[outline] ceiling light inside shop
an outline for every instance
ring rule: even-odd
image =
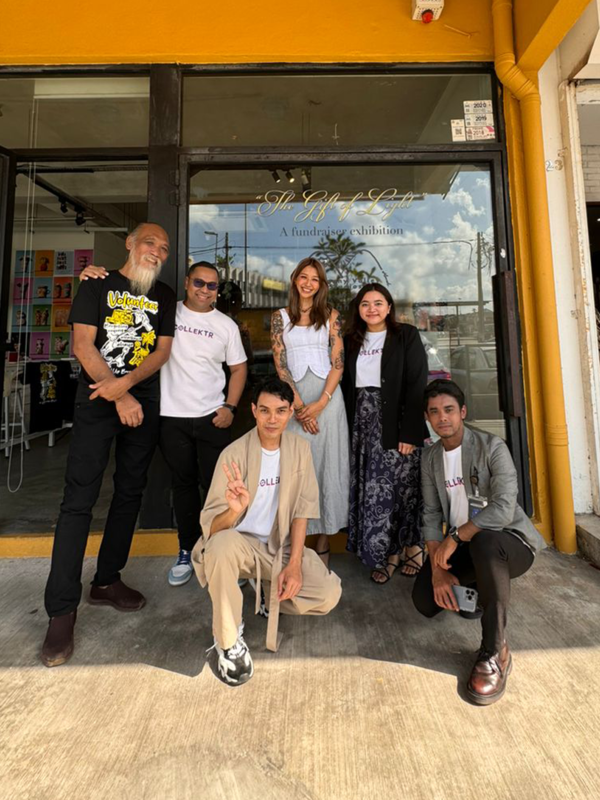
[[[275,170],[271,170],[271,174],[275,183],[280,183],[281,179],[277,171]]]
[[[110,78],[100,77],[98,78],[41,78],[35,80],[34,99],[39,100],[74,99],[129,98],[147,98],[149,94],[149,78]]]
[[[295,182],[295,178],[291,172],[290,170],[286,170],[285,175],[288,180],[290,183],[294,183]]]

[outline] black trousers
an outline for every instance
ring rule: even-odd
[[[138,398],[143,408],[144,417],[142,425],[136,428],[126,426],[121,423],[114,404],[100,398],[93,401],[76,402],[66,471],[64,496],[55,533],[50,572],[45,592],[45,606],[49,616],[58,616],[69,613],[78,607],[82,594],[81,572],[92,516],[92,511],[98,497],[104,472],[108,463],[112,442],[116,440],[115,458],[114,491],[99,552],[94,583],[103,586],[116,582],[127,561],[146,482],[147,474],[158,439],[159,413],[159,398]]]
[[[201,418],[181,418],[160,416],[160,448],[171,473],[172,480],[173,504],[177,521],[180,549],[191,551],[201,535],[200,516],[202,505],[199,487],[201,487],[205,498],[209,488],[217,461],[221,452],[231,441],[231,433],[229,428],[217,428],[212,423],[215,413]]]
[[[499,532],[483,529],[470,542],[458,547],[450,559],[451,572],[462,585],[476,588],[479,594],[479,604],[483,607],[482,628],[482,645],[490,654],[499,652],[504,642],[510,596],[510,580],[524,574],[532,565],[534,556],[530,549],[515,535],[504,531]],[[415,581],[412,597],[417,610],[427,617],[432,617],[444,610],[436,604],[433,591],[431,562],[428,558]]]

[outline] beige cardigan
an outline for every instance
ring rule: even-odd
[[[277,650],[277,631],[279,611],[279,601],[277,595],[277,579],[284,563],[289,560],[291,523],[295,519],[318,519],[320,515],[319,506],[319,492],[309,442],[296,434],[284,432],[281,439],[279,507],[267,546],[270,554],[274,556],[273,565],[270,577],[271,587],[267,636],[267,649]],[[228,506],[225,496],[227,481],[223,468],[225,462],[233,475],[232,462],[237,464],[250,495],[249,508],[252,504],[256,495],[260,474],[262,451],[257,429],[253,429],[226,448],[220,455],[200,519],[202,530],[206,532],[193,549],[192,556],[201,585],[205,587],[207,583],[204,568],[204,550],[214,518],[226,510]],[[261,574],[260,561],[256,557],[257,585],[256,612],[260,604],[260,588]],[[245,516],[244,511],[231,527],[237,528]]]

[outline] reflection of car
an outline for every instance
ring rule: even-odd
[[[464,391],[470,418],[479,419],[496,419],[502,416],[499,408],[498,393],[497,354],[495,344],[486,345],[470,344],[457,347],[451,354],[451,365],[452,379],[458,383]]]
[[[450,379],[451,376],[449,371],[444,364],[441,359],[437,349],[427,338],[421,331],[420,336],[426,352],[428,361],[428,382],[438,379]]]

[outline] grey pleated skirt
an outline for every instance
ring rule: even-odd
[[[300,424],[293,418],[288,425],[288,430],[301,436],[310,442],[313,460],[319,488],[320,509],[321,519],[308,521],[308,535],[321,534],[334,535],[347,526],[349,498],[349,438],[346,412],[341,390],[338,385],[331,400],[318,418],[319,434],[313,435],[305,432]],[[313,373],[309,368],[305,375],[296,385],[301,398],[306,405],[317,400],[322,396],[326,381]]]

